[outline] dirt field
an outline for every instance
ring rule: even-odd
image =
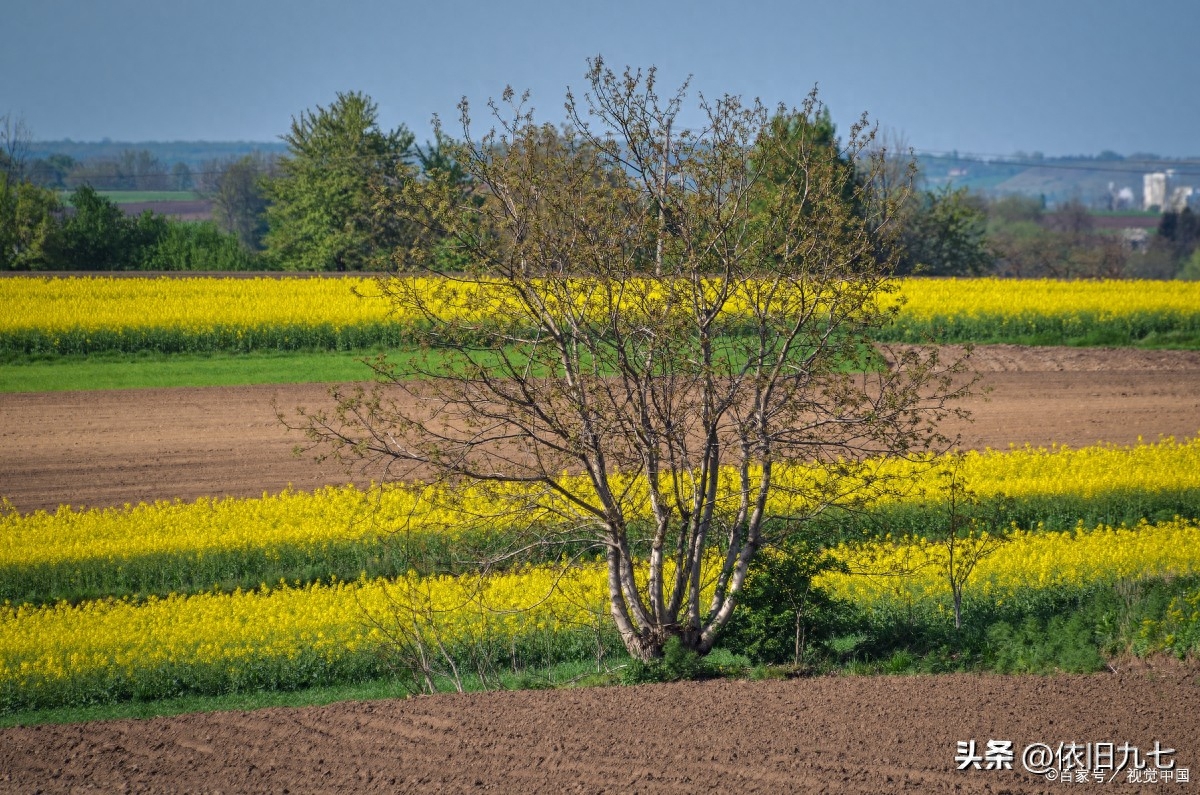
[[[272,400],[289,413],[296,405],[315,407],[330,404],[325,386],[300,385],[0,395],[0,496],[9,497],[20,510],[52,509],[61,504],[100,506],[209,495],[251,497],[280,490],[290,484],[299,490],[348,482],[350,475],[334,466],[291,455],[301,436],[287,432],[275,417]],[[961,434],[965,448],[1004,448],[1011,444],[1082,446],[1100,441],[1128,444],[1165,435],[1190,438],[1200,432],[1200,352],[1112,350],[991,346],[978,350],[975,362],[993,392],[970,402],[976,421],[946,428]]]
[[[926,677],[830,677],[767,682],[724,681],[670,685],[497,693],[338,704],[330,707],[205,714],[151,720],[13,729],[0,732],[0,790],[16,792],[513,792],[650,792],[875,793],[1058,792],[1065,785],[1026,772],[1022,760],[1030,744],[1128,743],[1143,752],[1171,747],[1175,766],[1200,777],[1200,670],[1172,666],[1154,671],[1143,668],[1110,674],[1070,677],[1005,677],[985,675]],[[957,770],[958,743],[973,741],[980,756],[990,740],[1012,741],[1014,770]],[[1068,790],[1123,792],[1195,792],[1195,784],[1133,784],[1122,772],[1111,785],[1070,784]]]
[[[0,731],[0,792],[397,792],[695,792],[713,788],[734,792],[1050,792],[1068,786],[1024,771],[1021,752],[1032,743],[1127,743],[1149,752],[1157,741],[1177,752],[1170,758],[1200,780],[1200,667],[1132,663],[1111,673],[1082,677],[832,677],[778,682],[731,682],[454,696],[10,730]],[[0,491],[24,511],[69,503],[99,505],[210,494],[253,496],[291,484],[302,489],[347,480],[343,473],[288,454],[298,440],[282,430],[270,406],[318,405],[326,398],[323,387],[303,386],[0,395]],[[958,427],[966,445],[1130,443],[1163,435],[1193,436],[1200,432],[1200,353],[1032,349],[998,346],[982,351],[975,361],[993,389],[989,400],[974,401],[975,424]],[[1015,770],[956,770],[957,743],[975,740],[981,754],[990,740],[1012,740]],[[1103,789],[1121,792],[1195,792],[1193,783],[1131,784],[1123,773]]]

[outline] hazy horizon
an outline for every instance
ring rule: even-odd
[[[714,0],[680,3],[610,2],[596,10],[570,4],[515,0],[502,6],[455,0],[432,6],[376,0],[349,0],[336,6],[312,0],[290,2],[214,0],[165,4],[143,0],[9,0],[6,10],[7,44],[0,54],[0,70],[11,77],[0,91],[0,112],[22,119],[35,141],[276,143],[299,113],[333,101],[338,91],[363,91],[377,102],[382,127],[408,126],[422,142],[431,136],[430,117],[438,113],[451,134],[460,134],[455,105],[465,95],[483,128],[487,98],[498,97],[506,85],[530,90],[541,121],[560,122],[566,89],[582,90],[586,59],[601,53],[613,68],[658,65],[664,95],[691,74],[692,97],[730,93],[797,106],[815,84],[843,134],[862,112],[920,152],[999,156],[1038,152],[1051,156],[1149,153],[1171,158],[1200,157],[1200,107],[1191,96],[1200,74],[1194,31],[1200,27],[1200,6],[1191,0],[1068,2],[1015,0],[999,8],[944,0],[857,3],[853,7],[765,0],[735,10]],[[696,127],[700,114],[689,109],[682,122]]]
[[[965,160],[984,159],[1027,162],[1031,165],[1042,159],[1088,159],[1103,163],[1103,155],[1115,154],[1126,160],[1137,162],[1144,159],[1151,162],[1159,160],[1166,162],[1177,161],[1192,163],[1200,160],[1200,155],[1166,155],[1156,152],[1115,152],[1111,149],[1094,152],[1076,152],[1052,155],[1036,150],[1028,152],[1020,151],[1004,154],[970,152],[961,150],[941,151],[922,150],[914,148],[914,153],[919,156],[960,158]],[[30,140],[34,149],[55,144],[67,144],[73,146],[105,146],[135,148],[148,146],[197,145],[206,145],[236,147],[271,147],[285,153],[288,145],[278,137],[274,140],[154,139],[136,141],[109,139],[87,140],[66,138],[58,139],[44,139],[34,138]],[[423,144],[427,142],[418,138],[416,143]],[[838,128],[839,137],[844,132]]]

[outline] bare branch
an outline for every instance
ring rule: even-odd
[[[864,116],[840,144],[814,90],[800,109],[769,114],[763,105],[728,96],[699,100],[704,129],[687,131],[678,123],[688,88],[660,97],[655,70],[612,72],[599,57],[589,63],[586,92],[567,95],[565,126],[537,125],[527,99],[510,91],[490,107],[494,129],[472,139],[469,106],[461,104],[464,141],[447,152],[475,190],[418,180],[380,197],[380,211],[402,214],[434,239],[449,240],[471,265],[450,277],[386,279],[380,288],[408,323],[421,352],[401,362],[379,361],[377,388],[337,392],[334,409],[305,413],[299,422],[322,451],[390,473],[398,468],[446,485],[493,489],[498,511],[539,517],[538,530],[492,562],[521,559],[537,544],[585,540],[606,554],[610,613],[631,654],[649,659],[674,635],[690,648],[707,652],[731,616],[754,556],[832,506],[854,508],[905,485],[878,462],[885,456],[922,461],[955,443],[938,433],[938,423],[975,384],[962,361],[943,363],[935,351],[878,352],[871,337],[896,315],[892,274],[896,213],[905,191],[881,171],[893,164],[872,149],[875,133]],[[417,247],[395,257],[407,265],[429,265],[429,256]],[[414,401],[388,401],[388,390],[403,390]]]

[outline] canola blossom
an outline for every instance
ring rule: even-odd
[[[379,674],[377,651],[397,622],[418,627],[451,649],[478,644],[504,649],[545,636],[559,643],[572,636],[594,637],[608,626],[604,567],[596,563],[571,567],[535,566],[486,578],[410,577],[280,587],[228,594],[208,593],[134,601],[102,600],[42,607],[7,607],[0,611],[0,705],[8,709],[130,697],[154,697],[182,692],[221,692],[244,687],[275,687]],[[968,588],[997,602],[1020,590],[1069,587],[1146,577],[1166,577],[1200,573],[1200,524],[1178,520],[1133,528],[1102,527],[1068,533],[1021,533],[981,563]],[[900,602],[944,605],[948,591],[939,574],[940,551],[924,540],[886,541],[834,551],[853,570],[910,570],[908,577],[822,573],[818,584],[868,610]],[[1185,598],[1173,603],[1162,625],[1142,628],[1147,641],[1196,630],[1197,605]]]
[[[333,544],[367,541],[409,528],[452,536],[462,521],[462,514],[450,508],[441,488],[400,485],[366,490],[350,486],[327,486],[311,492],[286,491],[253,499],[203,497],[192,502],[164,501],[119,507],[76,510],[64,505],[52,513],[43,511],[22,515],[12,509],[0,515],[0,566],[43,565],[90,559],[118,560],[143,556],[186,553],[199,557],[212,553],[283,546],[317,549]]]
[[[1105,280],[1088,281],[1034,280],[982,279],[911,279],[903,281],[901,292],[905,302],[895,324],[880,331],[880,340],[959,342],[1014,342],[1058,345],[1066,341],[1111,345],[1126,345],[1150,338],[1176,338],[1192,346],[1200,329],[1200,283]]]
[[[966,592],[984,599],[1001,599],[1024,589],[1039,590],[1070,588],[1152,577],[1170,578],[1200,573],[1200,524],[1193,520],[1178,519],[1154,525],[1144,522],[1134,527],[1099,527],[1087,530],[1082,525],[1068,532],[1013,532],[1007,542],[980,560],[967,582]],[[947,580],[948,552],[945,546],[923,538],[887,539],[862,545],[841,545],[831,552],[849,571],[822,573],[816,582],[834,594],[867,609],[899,603],[945,602],[951,597]]]
[[[0,350],[24,353],[79,353],[150,350],[167,351],[341,349],[404,344],[408,329],[429,320],[410,300],[391,302],[383,295],[380,282],[371,278],[211,278],[15,277],[0,280],[0,299],[7,311],[0,319]],[[1081,336],[1098,327],[1132,341],[1153,333],[1200,331],[1200,283],[1147,281],[961,280],[899,279],[900,313],[895,326],[880,333],[887,339],[919,339],[927,335],[950,341],[1045,335]],[[485,325],[505,316],[519,322],[521,310],[503,290],[433,277],[399,277],[390,288],[419,299],[432,315]],[[747,311],[749,289],[744,285],[734,292],[727,309],[732,316]],[[656,305],[650,288],[630,299],[630,312]],[[786,312],[791,298],[780,296],[778,309]],[[883,295],[884,305],[897,300],[894,295]]]
[[[126,600],[95,600],[73,606],[63,603],[43,608],[7,607],[0,611],[0,706],[35,706],[144,694],[155,696],[191,691],[218,692],[240,687],[276,687],[342,678],[349,674],[379,675],[377,651],[391,627],[417,622],[435,639],[451,648],[467,643],[500,643],[504,649],[543,633],[556,634],[607,626],[603,568],[590,565],[559,570],[543,565],[480,580],[472,577],[408,577],[267,588],[247,592],[176,595],[136,603]]]
[[[1009,316],[1076,317],[1106,321],[1152,314],[1170,315],[1195,321],[1200,315],[1200,283],[1192,282],[1117,280],[1072,280],[971,278],[967,279],[903,279],[900,293],[905,300],[903,313],[911,318]]]
[[[960,474],[967,487],[981,496],[1068,495],[1091,498],[1114,492],[1187,490],[1200,488],[1200,437],[1178,441],[1168,437],[1157,442],[1128,445],[1099,444],[1077,448],[1067,446],[1035,447],[1029,445],[1002,450],[968,451],[963,454]],[[936,469],[927,469],[917,484],[917,491],[936,494],[938,475]],[[894,467],[912,466],[901,462],[891,462]]]
[[[351,486],[321,488],[313,492],[286,491],[256,499],[202,498],[193,502],[161,502],[116,508],[76,510],[64,505],[55,512],[22,513],[0,509],[0,567],[55,565],[87,560],[107,560],[118,566],[122,560],[163,554],[201,556],[230,550],[290,547],[318,550],[326,546],[369,541],[400,532],[436,534],[451,538],[471,527],[500,532],[538,518],[549,524],[573,510],[565,501],[542,500],[547,509],[540,518],[522,510],[535,495],[519,486],[466,489],[454,492],[440,486],[393,484],[364,490]],[[1078,448],[1014,448],[1008,451],[966,452],[962,459],[961,477],[967,486],[982,496],[1079,495],[1089,499],[1110,493],[1200,490],[1200,437],[1179,442],[1172,439],[1130,446],[1100,445]],[[815,476],[808,468],[800,465],[776,468],[780,488],[769,508],[776,514],[803,512],[805,485]],[[906,496],[889,496],[888,503],[936,496],[940,485],[937,467],[925,465]],[[903,478],[921,464],[886,459],[873,468],[874,473]],[[724,473],[724,494],[735,494],[734,471]],[[649,517],[649,499],[632,489],[630,499],[643,502],[642,516]]]
[[[0,298],[9,310],[0,320],[0,349],[20,353],[86,354],[101,352],[191,352],[360,348],[402,343],[405,319],[391,314],[373,280],[308,278],[274,279],[165,278],[111,277],[43,278],[20,277],[0,282]]]
[[[370,279],[285,278],[158,278],[89,276],[68,278],[48,277],[19,277],[2,280],[0,292],[10,310],[0,321],[0,332],[39,328],[53,333],[74,329],[115,331],[137,327],[182,329],[197,333],[223,326],[249,328],[274,325],[311,325],[385,320],[389,308]]]

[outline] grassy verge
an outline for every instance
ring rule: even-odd
[[[0,713],[0,728],[126,719],[145,719],[201,712],[244,711],[275,707],[299,707],[322,706],[338,702],[404,698],[411,695],[411,683],[402,678],[385,677],[358,682],[319,686],[290,691],[264,690],[213,695],[197,695],[145,701],[131,701]],[[616,676],[608,672],[596,673],[594,662],[570,661],[535,670],[505,671],[493,684],[509,690],[581,686],[616,682]],[[464,692],[477,692],[485,689],[477,677],[465,676],[463,680]],[[443,682],[445,692],[453,691],[448,682]],[[615,661],[618,669],[623,661]]]
[[[337,383],[370,379],[371,373],[361,359],[374,354],[366,351],[353,352],[335,351],[331,352],[282,352],[191,354],[117,354],[81,356],[10,357],[0,364],[0,393],[168,387],[189,387],[303,383]]]
[[[375,357],[386,348],[377,346],[372,348],[297,350],[270,350],[191,352],[138,351],[59,354],[54,352],[32,353],[12,352],[0,353],[0,393],[36,392],[167,387],[190,387],[306,383],[339,383],[370,380],[374,373],[362,360]],[[463,357],[451,351],[442,354],[436,351],[421,352],[392,346],[387,359],[402,373],[408,361],[417,361],[423,368],[452,369]],[[846,371],[880,366],[870,351],[864,350],[859,361],[847,363]],[[499,360],[485,352],[472,354],[476,361],[486,364]],[[534,365],[535,372],[545,372],[544,368]],[[507,354],[520,358],[514,348]]]
[[[372,380],[374,373],[363,360],[376,358],[381,350],[356,349],[347,351],[276,351],[192,353],[163,353],[157,352],[54,355],[0,355],[0,393],[40,392],[171,387],[193,387],[312,383],[341,383]],[[402,372],[408,359],[420,357],[426,367],[437,360],[411,351],[392,350],[387,359]]]
[[[1164,312],[1107,318],[1085,313],[1059,316],[1034,314],[957,316],[919,318],[902,316],[894,325],[879,330],[876,335],[881,342],[934,343],[1009,344],[1036,346],[1107,347],[1127,347],[1153,349],[1200,349],[1200,329],[1194,316],[1179,316]]]
[[[893,605],[888,609],[859,613],[849,633],[834,639],[822,649],[825,661],[851,673],[936,673],[977,670],[1014,674],[1089,673],[1103,670],[1107,659],[1129,653],[1142,657],[1161,654],[1194,659],[1200,651],[1200,578],[1194,575],[1184,577],[1133,579],[1074,588],[1023,590],[1002,601],[968,598],[962,627],[957,630],[945,615],[931,609],[931,605]]]

